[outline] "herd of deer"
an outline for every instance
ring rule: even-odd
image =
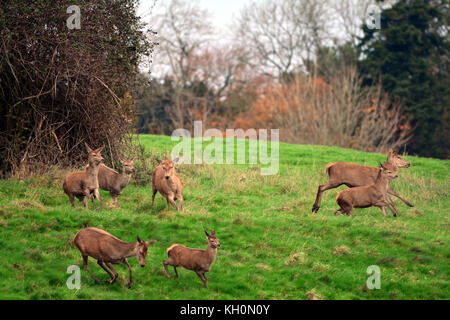
[[[396,196],[409,206],[414,207],[389,187],[390,182],[397,177],[398,168],[407,168],[411,165],[403,159],[393,150],[389,150],[387,159],[384,164],[379,163],[379,167],[372,167],[351,163],[341,162],[331,163],[326,166],[326,172],[329,177],[328,183],[319,186],[312,212],[317,213],[320,207],[320,203],[323,192],[344,184],[350,188],[337,193],[336,201],[340,207],[334,214],[345,213],[351,217],[354,208],[365,208],[373,206],[379,207],[385,216],[387,215],[385,208],[388,207],[395,217],[400,214],[389,195]],[[137,235],[137,242],[125,242],[105,231],[97,228],[89,227],[79,231],[73,241],[81,253],[85,269],[91,274],[97,284],[101,283],[91,271],[88,265],[88,256],[96,259],[98,264],[110,275],[111,280],[107,281],[110,285],[116,281],[118,274],[112,265],[122,263],[129,269],[129,277],[128,288],[132,286],[132,270],[126,258],[135,256],[141,267],[145,267],[145,260],[149,245],[155,244],[156,240],[150,241],[143,241]],[[99,188],[110,192],[115,205],[120,206],[117,199],[129,182],[132,174],[136,171],[133,164],[134,158],[129,161],[122,160],[123,170],[122,175],[102,164],[103,158],[101,154],[103,147],[93,150],[86,144],[88,152],[88,164],[85,170],[69,174],[64,181],[63,188],[74,208],[74,197],[78,198],[87,209],[87,201],[86,197],[90,198],[97,210],[96,199],[100,202],[103,208],[107,209],[100,197]],[[208,272],[216,257],[220,243],[213,229],[210,235],[205,229],[205,234],[208,240],[207,250],[189,248],[176,243],[167,249],[168,260],[163,260],[163,265],[168,277],[171,277],[167,265],[173,266],[176,278],[178,275],[176,267],[182,267],[194,271],[203,282],[204,287],[208,288],[205,272]],[[183,211],[183,191],[181,182],[175,170],[175,164],[179,159],[172,160],[160,161],[160,165],[155,168],[152,177],[152,207],[158,190],[166,200],[168,206],[172,205],[175,209]],[[180,209],[176,204],[175,200],[179,200]]]

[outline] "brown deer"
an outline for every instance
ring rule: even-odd
[[[137,242],[128,243],[123,241],[103,230],[94,227],[90,227],[81,230],[77,233],[74,239],[74,243],[80,251],[83,259],[84,268],[91,274],[97,284],[101,284],[99,280],[91,271],[88,265],[88,256],[97,259],[97,263],[110,275],[111,279],[106,283],[113,284],[118,276],[118,272],[114,269],[113,264],[123,263],[129,270],[129,277],[128,288],[132,287],[132,270],[126,258],[135,256],[141,267],[145,267],[146,263],[145,260],[148,250],[148,246],[153,244],[157,241],[155,240],[149,242],[141,240],[137,235]]]
[[[120,160],[123,166],[123,170],[120,174],[114,170],[108,167],[102,163],[99,166],[98,177],[99,187],[103,190],[109,191],[115,205],[120,208],[120,205],[118,201],[118,196],[122,194],[122,190],[127,186],[131,178],[131,175],[135,172],[134,163],[135,158],[133,158],[129,161],[125,161],[121,159]]]
[[[337,195],[336,200],[340,207],[340,209],[335,212],[336,216],[344,212],[349,216],[351,216],[354,208],[365,208],[373,206],[378,206],[386,217],[387,215],[384,207],[388,207],[396,217],[397,213],[396,210],[387,200],[387,194],[390,182],[394,179],[398,177],[395,171],[386,167],[379,163],[379,172],[375,183],[367,186],[356,187],[347,189],[342,191]]]
[[[70,173],[65,179],[63,185],[63,190],[68,196],[72,206],[75,207],[74,198],[75,196],[83,203],[85,208],[88,208],[86,197],[89,197],[97,210],[99,210],[94,200],[95,197],[106,211],[107,209],[100,197],[99,190],[98,191],[99,186],[98,177],[99,165],[103,160],[101,153],[104,147],[93,150],[85,143],[86,148],[88,152],[88,166],[85,171]]]
[[[175,278],[179,278],[176,267],[183,267],[187,269],[195,271],[198,276],[203,282],[205,288],[208,288],[205,272],[209,272],[210,268],[216,257],[217,253],[217,249],[221,246],[218,238],[217,238],[214,230],[213,229],[210,236],[205,229],[205,234],[208,240],[208,246],[206,250],[188,248],[183,245],[175,244],[167,249],[168,260],[163,260],[163,264],[168,277],[171,278],[171,276],[167,266],[169,265],[173,266],[175,274]]]
[[[312,209],[313,214],[319,211],[322,194],[324,191],[338,187],[344,184],[350,188],[368,185],[375,183],[379,170],[377,167],[371,167],[353,163],[339,162],[331,163],[326,166],[326,172],[329,177],[328,183],[319,186],[315,202]],[[411,167],[409,163],[398,155],[398,153],[390,149],[388,153],[388,156],[384,166],[390,168],[397,173],[399,168],[406,168]],[[413,208],[413,205],[404,199],[398,194],[396,192],[389,188],[387,192],[392,195],[397,197],[407,205]],[[388,195],[388,200],[392,206],[394,204]]]
[[[153,207],[155,196],[158,190],[162,196],[166,199],[168,207],[169,203],[178,211],[179,209],[176,204],[175,200],[179,200],[180,209],[183,213],[183,189],[181,181],[178,176],[175,170],[175,164],[180,159],[178,157],[172,161],[170,160],[159,161],[160,165],[156,167],[153,172],[152,179],[152,207]]]

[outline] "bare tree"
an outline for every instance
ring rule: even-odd
[[[154,65],[156,72],[164,73],[168,73],[173,76],[177,84],[181,87],[188,85],[192,79],[195,72],[195,68],[191,63],[193,58],[210,42],[213,31],[210,14],[207,10],[201,8],[197,2],[178,0],[172,0],[168,2],[164,2],[162,8],[163,12],[154,16],[153,20],[156,21],[154,28],[158,32],[160,43],[159,47],[156,51],[157,61]]]
[[[263,2],[252,2],[242,10],[235,24],[234,32],[236,40],[247,48],[248,63],[259,68],[264,72],[277,76],[300,68],[313,58],[317,48],[321,47],[328,38],[329,20],[329,8],[326,0],[267,0]]]
[[[163,5],[163,12],[155,16],[156,25],[159,35],[160,45],[157,55],[154,74],[159,74],[160,77],[173,79],[174,89],[172,96],[172,103],[166,107],[166,111],[176,129],[190,124],[195,120],[201,120],[206,123],[218,117],[218,107],[238,73],[242,80],[246,65],[241,61],[242,49],[235,45],[223,46],[213,45],[214,29],[211,22],[210,13],[206,10],[201,8],[197,2],[173,0]]]
[[[398,0],[386,0],[382,2],[378,2],[375,0],[328,0],[330,6],[333,25],[332,30],[334,42],[341,43],[348,41],[354,45],[358,45],[359,39],[357,39],[363,35],[362,29],[362,25],[366,23],[370,13],[375,13],[370,10],[377,7],[381,10],[391,6]]]

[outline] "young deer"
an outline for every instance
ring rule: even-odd
[[[328,183],[319,186],[315,202],[312,209],[313,214],[319,211],[322,194],[324,191],[338,187],[343,184],[351,188],[373,184],[377,178],[379,170],[377,167],[371,167],[353,163],[339,162],[331,163],[326,166],[326,172],[329,177]],[[388,156],[384,166],[391,168],[396,174],[399,168],[407,168],[411,165],[390,148]],[[410,207],[414,206],[404,199],[398,194],[396,192],[389,188],[388,193],[397,197]],[[394,204],[388,195],[388,200],[392,206]]]
[[[163,260],[163,264],[168,277],[171,278],[171,276],[167,266],[169,265],[173,266],[176,279],[178,275],[176,267],[183,267],[187,269],[195,271],[196,273],[203,282],[205,288],[208,288],[205,272],[209,272],[210,268],[216,257],[217,253],[217,249],[221,246],[218,238],[217,238],[214,230],[213,229],[210,236],[205,229],[205,234],[208,240],[208,246],[206,250],[188,248],[183,245],[175,244],[167,249],[168,260]]]
[[[98,208],[94,200],[94,197],[98,199],[104,209],[107,210],[107,208],[102,201],[98,190],[99,186],[98,178],[99,164],[104,160],[100,153],[104,147],[93,150],[85,143],[88,153],[88,162],[89,164],[85,171],[70,173],[65,179],[63,185],[64,191],[68,196],[72,206],[75,208],[74,197],[76,197],[83,202],[85,208],[88,208],[86,197],[89,197],[98,211]]]
[[[132,270],[126,258],[134,256],[136,257],[141,267],[144,267],[146,263],[145,260],[148,250],[148,246],[154,244],[155,240],[149,242],[143,241],[137,235],[137,242],[128,243],[123,241],[103,230],[94,227],[90,227],[81,230],[77,233],[74,239],[74,243],[80,251],[82,256],[85,269],[91,274],[97,284],[101,284],[99,280],[91,271],[88,265],[88,256],[97,259],[97,263],[110,275],[111,279],[106,283],[113,284],[119,275],[112,265],[122,263],[129,269],[129,279],[128,288],[132,287]]]
[[[373,206],[378,206],[386,217],[387,215],[385,208],[387,206],[395,217],[398,213],[394,207],[387,201],[387,194],[390,182],[398,176],[395,171],[379,163],[379,169],[377,178],[374,184],[366,186],[356,187],[344,190],[337,195],[336,200],[340,207],[340,209],[335,212],[336,216],[344,212],[349,216],[351,216],[354,208],[365,208]]]
[[[133,158],[129,161],[125,161],[121,159],[120,160],[123,166],[122,174],[120,174],[112,169],[103,164],[99,165],[98,177],[99,187],[103,190],[109,191],[114,202],[114,204],[120,208],[120,205],[118,201],[118,196],[122,194],[122,190],[127,186],[131,178],[131,175],[135,172],[134,163],[133,163],[135,158]]]
[[[167,204],[169,207],[169,202],[177,211],[179,210],[176,204],[175,200],[179,199],[180,209],[183,213],[183,190],[181,181],[178,176],[175,170],[175,163],[178,163],[179,157],[173,160],[175,161],[168,160],[160,161],[160,165],[156,167],[153,173],[152,178],[152,207],[153,207],[155,196],[158,190],[164,198],[166,198]]]

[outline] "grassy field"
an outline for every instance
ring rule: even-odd
[[[44,176],[23,181],[13,180],[0,180],[0,299],[450,299],[449,177],[450,161],[405,156],[411,168],[401,170],[391,187],[414,204],[414,208],[406,207],[399,199],[394,200],[402,215],[384,217],[378,208],[356,209],[352,217],[332,215],[336,209],[335,196],[343,187],[325,192],[319,214],[310,213],[318,185],[326,181],[324,167],[328,162],[343,161],[374,165],[386,159],[386,155],[362,152],[334,147],[280,144],[280,167],[278,175],[262,176],[258,165],[180,165],[178,171],[184,183],[185,212],[179,213],[166,207],[166,201],[158,193],[153,210],[151,206],[151,174],[146,186],[129,185],[119,199],[122,209],[94,211],[92,203],[87,211],[78,203],[74,210],[62,190],[62,182],[68,171],[57,170]],[[129,258],[134,280],[132,290],[126,287],[128,272],[124,265],[116,266],[120,277],[115,284],[98,286],[87,272],[81,268],[81,290],[70,290],[66,287],[67,267],[74,264],[82,266],[81,254],[71,241],[78,230],[88,226],[99,227],[126,241],[135,241],[137,233],[142,239],[159,241],[149,249],[146,268],[140,268],[135,258]],[[222,245],[207,277],[210,290],[204,289],[200,280],[193,271],[179,269],[179,279],[166,279],[162,262],[166,257],[166,249],[174,242],[205,249],[207,242],[202,229],[215,229]],[[168,136],[140,136],[141,142],[148,153],[168,153],[175,144]],[[381,289],[369,290],[365,284],[368,277],[366,270],[370,265],[379,265],[381,272]],[[91,269],[102,282],[110,277],[90,258]],[[102,198],[111,206],[110,194],[101,191]]]

